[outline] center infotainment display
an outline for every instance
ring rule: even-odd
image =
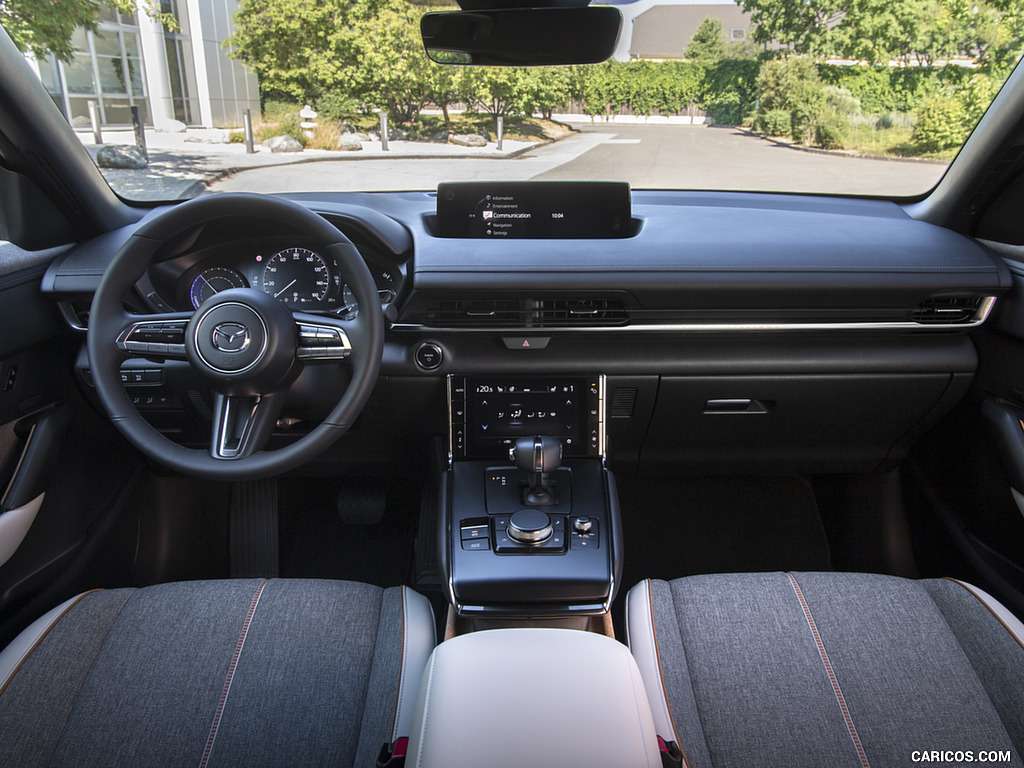
[[[437,193],[437,234],[442,237],[500,239],[546,238],[551,239],[579,238],[590,239],[626,237],[631,234],[631,209],[629,184],[625,182],[526,182],[461,182],[439,183]]]
[[[598,456],[603,449],[603,378],[599,376],[550,379],[531,379],[511,377],[455,377],[451,377],[452,446],[454,455],[460,457],[507,458],[508,450],[518,438],[534,435],[550,436],[559,439],[563,446],[563,455],[569,457]]]

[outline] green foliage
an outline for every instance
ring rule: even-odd
[[[970,128],[966,123],[957,100],[946,96],[933,96],[925,101],[916,112],[916,121],[911,141],[924,152],[933,152],[960,146],[968,135]]]
[[[981,118],[998,89],[998,85],[990,78],[973,77],[966,80],[960,88],[933,96],[923,102],[916,112],[916,120],[911,138],[912,143],[923,151],[932,152],[956,148],[962,144]]]
[[[397,122],[411,121],[430,99],[432,92],[430,77],[436,66],[426,56],[419,31],[419,20],[423,10],[411,6],[406,0],[376,0],[372,9],[361,10],[351,27],[356,38],[354,45],[357,55],[353,78],[356,88],[368,106],[383,109]]]
[[[755,129],[767,135],[779,137],[791,135],[792,129],[791,114],[789,110],[781,109],[771,109],[759,115],[755,123]]]
[[[752,19],[755,39],[760,42],[780,41],[796,52],[819,58],[830,56],[885,65],[894,60],[931,67],[940,61],[957,56],[968,56],[982,63],[1006,64],[1017,59],[1023,46],[1024,12],[1020,0],[739,0]]]
[[[312,105],[319,114],[319,120],[336,121],[343,120],[360,111],[361,104],[359,100],[347,93],[330,91],[322,94]]]
[[[792,110],[813,91],[821,89],[820,79],[814,62],[806,57],[789,56],[765,61],[762,65],[757,80],[759,99],[759,106],[762,111],[779,110]]]
[[[697,100],[710,115],[714,124],[723,125],[738,125],[744,123],[754,112],[758,97],[758,78],[760,63],[754,59],[730,59],[715,62],[704,69]]]
[[[716,17],[708,16],[700,24],[689,42],[685,52],[686,59],[693,61],[716,61],[725,55],[726,47],[722,21]]]
[[[826,149],[840,149],[844,147],[849,126],[849,118],[826,103],[825,108],[819,115],[814,125],[814,142],[816,146]]]
[[[257,73],[262,91],[278,94],[299,101],[315,103],[326,93],[353,93],[359,50],[353,26],[360,18],[362,11],[344,0],[241,0],[234,18],[235,32],[226,42],[231,56],[244,62]]]
[[[37,57],[42,58],[52,53],[61,60],[70,62],[75,49],[71,41],[73,34],[78,27],[96,31],[101,5],[97,0],[8,0],[1,0],[0,5],[0,22],[20,51],[30,51]],[[162,14],[155,3],[148,1],[145,5],[148,14],[172,31],[178,28],[174,18],[169,14]],[[103,4],[118,9],[125,13],[136,13],[137,7],[134,0],[108,0]]]

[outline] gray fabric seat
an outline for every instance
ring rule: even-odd
[[[420,677],[436,635],[428,600],[406,588],[383,589],[358,583],[303,580],[233,580],[217,582],[190,582],[86,593],[56,608],[26,630],[0,657],[0,766],[200,766],[205,765],[372,766],[382,744],[408,733]]]
[[[630,648],[638,662],[660,735],[679,744],[690,768],[901,766],[917,764],[966,765],[988,761],[1020,766],[1024,748],[1024,626],[993,598],[975,587],[951,580],[908,580],[877,575],[830,573],[705,575],[673,581],[643,581],[628,594],[627,615]]]

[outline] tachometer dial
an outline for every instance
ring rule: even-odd
[[[277,299],[290,306],[302,306],[322,303],[327,295],[331,282],[330,270],[325,260],[320,254],[305,248],[293,247],[278,252],[268,260],[262,274],[262,290]]]
[[[211,267],[201,271],[193,281],[190,290],[190,300],[194,308],[198,308],[201,304],[215,294],[228,289],[246,287],[246,282],[242,274],[233,269],[224,267]]]

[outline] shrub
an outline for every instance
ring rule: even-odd
[[[913,128],[915,120],[912,114],[901,112],[889,112],[878,117],[875,126],[878,130],[901,129],[909,129]]]
[[[792,131],[791,113],[783,109],[774,109],[763,113],[758,118],[756,128],[763,133],[772,136],[790,136]]]
[[[847,89],[832,85],[826,85],[824,88],[824,96],[826,105],[831,109],[840,115],[850,117],[861,114],[861,105],[859,99],[855,98],[851,91]]]
[[[806,145],[814,143],[816,129],[825,108],[825,93],[819,81],[804,81],[795,95],[790,115],[791,123],[791,135],[794,141]]]
[[[757,78],[760,111],[766,112],[774,109],[793,110],[808,92],[808,85],[812,84],[820,89],[820,81],[816,66],[809,58],[790,56],[788,57],[768,60],[763,63]]]
[[[818,146],[825,149],[840,149],[845,146],[846,136],[849,125],[849,120],[847,116],[836,111],[830,107],[826,107],[814,125],[814,143]]]
[[[960,146],[966,138],[970,128],[965,119],[962,105],[959,100],[949,96],[934,96],[925,101],[917,111],[914,130],[910,141],[925,152],[935,152]]]
[[[326,121],[340,121],[359,112],[361,106],[359,100],[345,94],[332,92],[323,94],[318,98],[313,106],[319,114],[319,119]]]

